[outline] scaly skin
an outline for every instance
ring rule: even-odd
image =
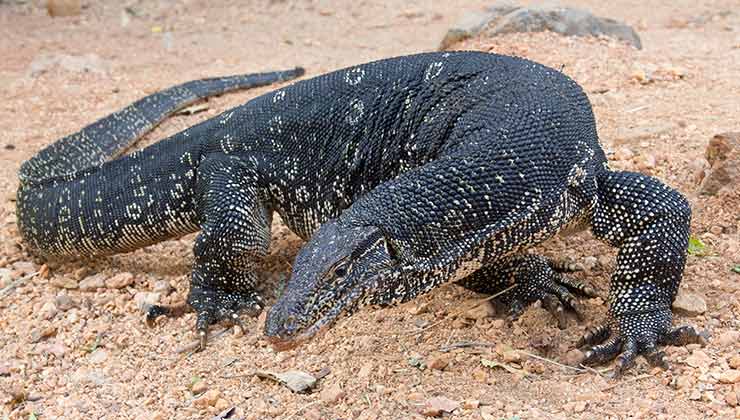
[[[391,305],[407,301],[446,282],[457,281],[479,289],[488,280],[490,293],[516,282],[518,287],[505,296],[515,314],[533,300],[542,299],[563,324],[562,307],[575,305],[567,286],[579,291],[583,287],[554,272],[549,264],[535,256],[523,257],[523,251],[574,225],[588,225],[595,235],[621,250],[611,284],[609,321],[600,338],[613,334],[611,340],[588,351],[585,363],[602,363],[618,356],[618,373],[630,366],[637,354],[645,354],[655,363],[664,364],[657,345],[700,341],[697,333],[686,326],[680,335],[670,330],[672,302],[683,272],[690,217],[689,208],[683,196],[652,178],[638,174],[610,171],[598,139],[590,102],[577,84],[559,72],[524,60],[500,58],[467,73],[472,64],[451,63],[449,57],[437,54],[422,76],[405,86],[408,91],[424,90],[435,84],[435,93],[423,101],[413,100],[392,127],[405,127],[407,114],[418,115],[418,108],[425,108],[420,129],[400,134],[405,144],[401,150],[386,154],[402,162],[399,174],[369,189],[338,216],[323,224],[298,254],[288,286],[268,315],[264,331],[277,349],[291,348],[331,325],[341,315],[349,315],[366,304]],[[392,108],[372,108],[375,113],[398,115]],[[390,125],[375,123],[373,129]],[[597,344],[593,338],[583,344]]]
[[[530,61],[484,53],[430,53],[378,61],[333,72],[268,93],[129,156],[111,160],[151,126],[200,94],[218,93],[233,83],[198,82],[154,95],[43,150],[21,168],[17,210],[20,231],[27,243],[41,253],[56,255],[84,255],[124,252],[197,230],[189,303],[197,312],[197,329],[204,346],[208,325],[223,319],[236,320],[241,312],[258,313],[263,302],[255,291],[255,266],[268,250],[272,212],[278,212],[289,227],[305,240],[317,233],[298,259],[293,280],[267,322],[268,335],[291,341],[290,331],[308,331],[320,314],[327,322],[365,302],[385,304],[407,300],[446,281],[462,279],[485,266],[497,266],[528,247],[550,237],[566,225],[589,221],[597,233],[637,215],[642,229],[648,221],[636,208],[615,216],[599,203],[615,199],[618,207],[624,194],[600,187],[611,176],[597,139],[590,104],[578,85],[558,72]],[[641,274],[637,280],[615,275],[613,291],[627,286],[650,310],[665,311],[665,296],[672,295],[680,278],[663,271],[653,278]],[[627,312],[615,311],[611,330],[629,350],[631,341],[652,343],[665,337],[665,313],[654,319]],[[689,217],[676,200],[656,217],[653,238],[686,238]],[[645,251],[630,246],[634,237],[610,238],[625,256],[617,272],[627,272]],[[534,270],[534,275],[546,281],[520,289],[557,296],[567,305],[570,299],[556,289],[553,275]],[[299,71],[252,76],[251,82],[270,83],[299,76]],[[643,200],[653,200],[654,185],[646,180],[649,189],[631,186]],[[684,260],[672,250],[667,258],[682,268]],[[341,275],[340,257],[354,264]],[[619,308],[625,293],[615,294],[613,307]],[[599,219],[598,214],[628,219]],[[169,311],[157,306],[151,315]],[[344,281],[325,282],[331,275]]]

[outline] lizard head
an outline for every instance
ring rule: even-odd
[[[370,226],[353,226],[342,223],[340,219],[333,219],[321,226],[299,253],[294,264],[291,277],[282,295],[267,315],[264,332],[276,350],[288,350],[309,339],[328,327],[342,315],[349,315],[365,303],[377,300],[378,295],[383,293],[384,285],[394,274],[398,261],[393,250],[378,227]]]

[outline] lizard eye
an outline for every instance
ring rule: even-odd
[[[345,266],[346,265],[339,265],[341,266],[337,266],[334,270],[334,273],[336,277],[343,277],[347,274],[347,270]]]

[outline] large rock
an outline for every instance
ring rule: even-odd
[[[543,5],[527,7],[516,6],[506,3],[500,3],[483,11],[466,15],[462,20],[447,32],[438,49],[444,50],[456,43],[482,33],[486,36],[492,37],[501,34],[520,32],[533,32],[550,31],[569,36],[606,36],[621,40],[639,49],[642,47],[640,38],[633,28],[625,24],[609,18],[598,17],[585,10],[554,5]]]
[[[691,317],[701,315],[707,311],[707,305],[703,297],[699,296],[700,295],[680,290],[679,291],[672,305],[673,310],[680,315]]]
[[[699,190],[700,194],[712,195],[717,194],[720,190],[727,189],[737,188],[740,183],[740,132],[729,132],[715,135],[710,141],[705,153],[706,159],[711,167],[700,185]]]

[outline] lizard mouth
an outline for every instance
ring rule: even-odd
[[[268,335],[266,338],[274,350],[278,352],[291,350],[325,333],[334,323],[341,314],[342,310],[331,310],[308,328],[296,335],[286,337],[278,335]]]

